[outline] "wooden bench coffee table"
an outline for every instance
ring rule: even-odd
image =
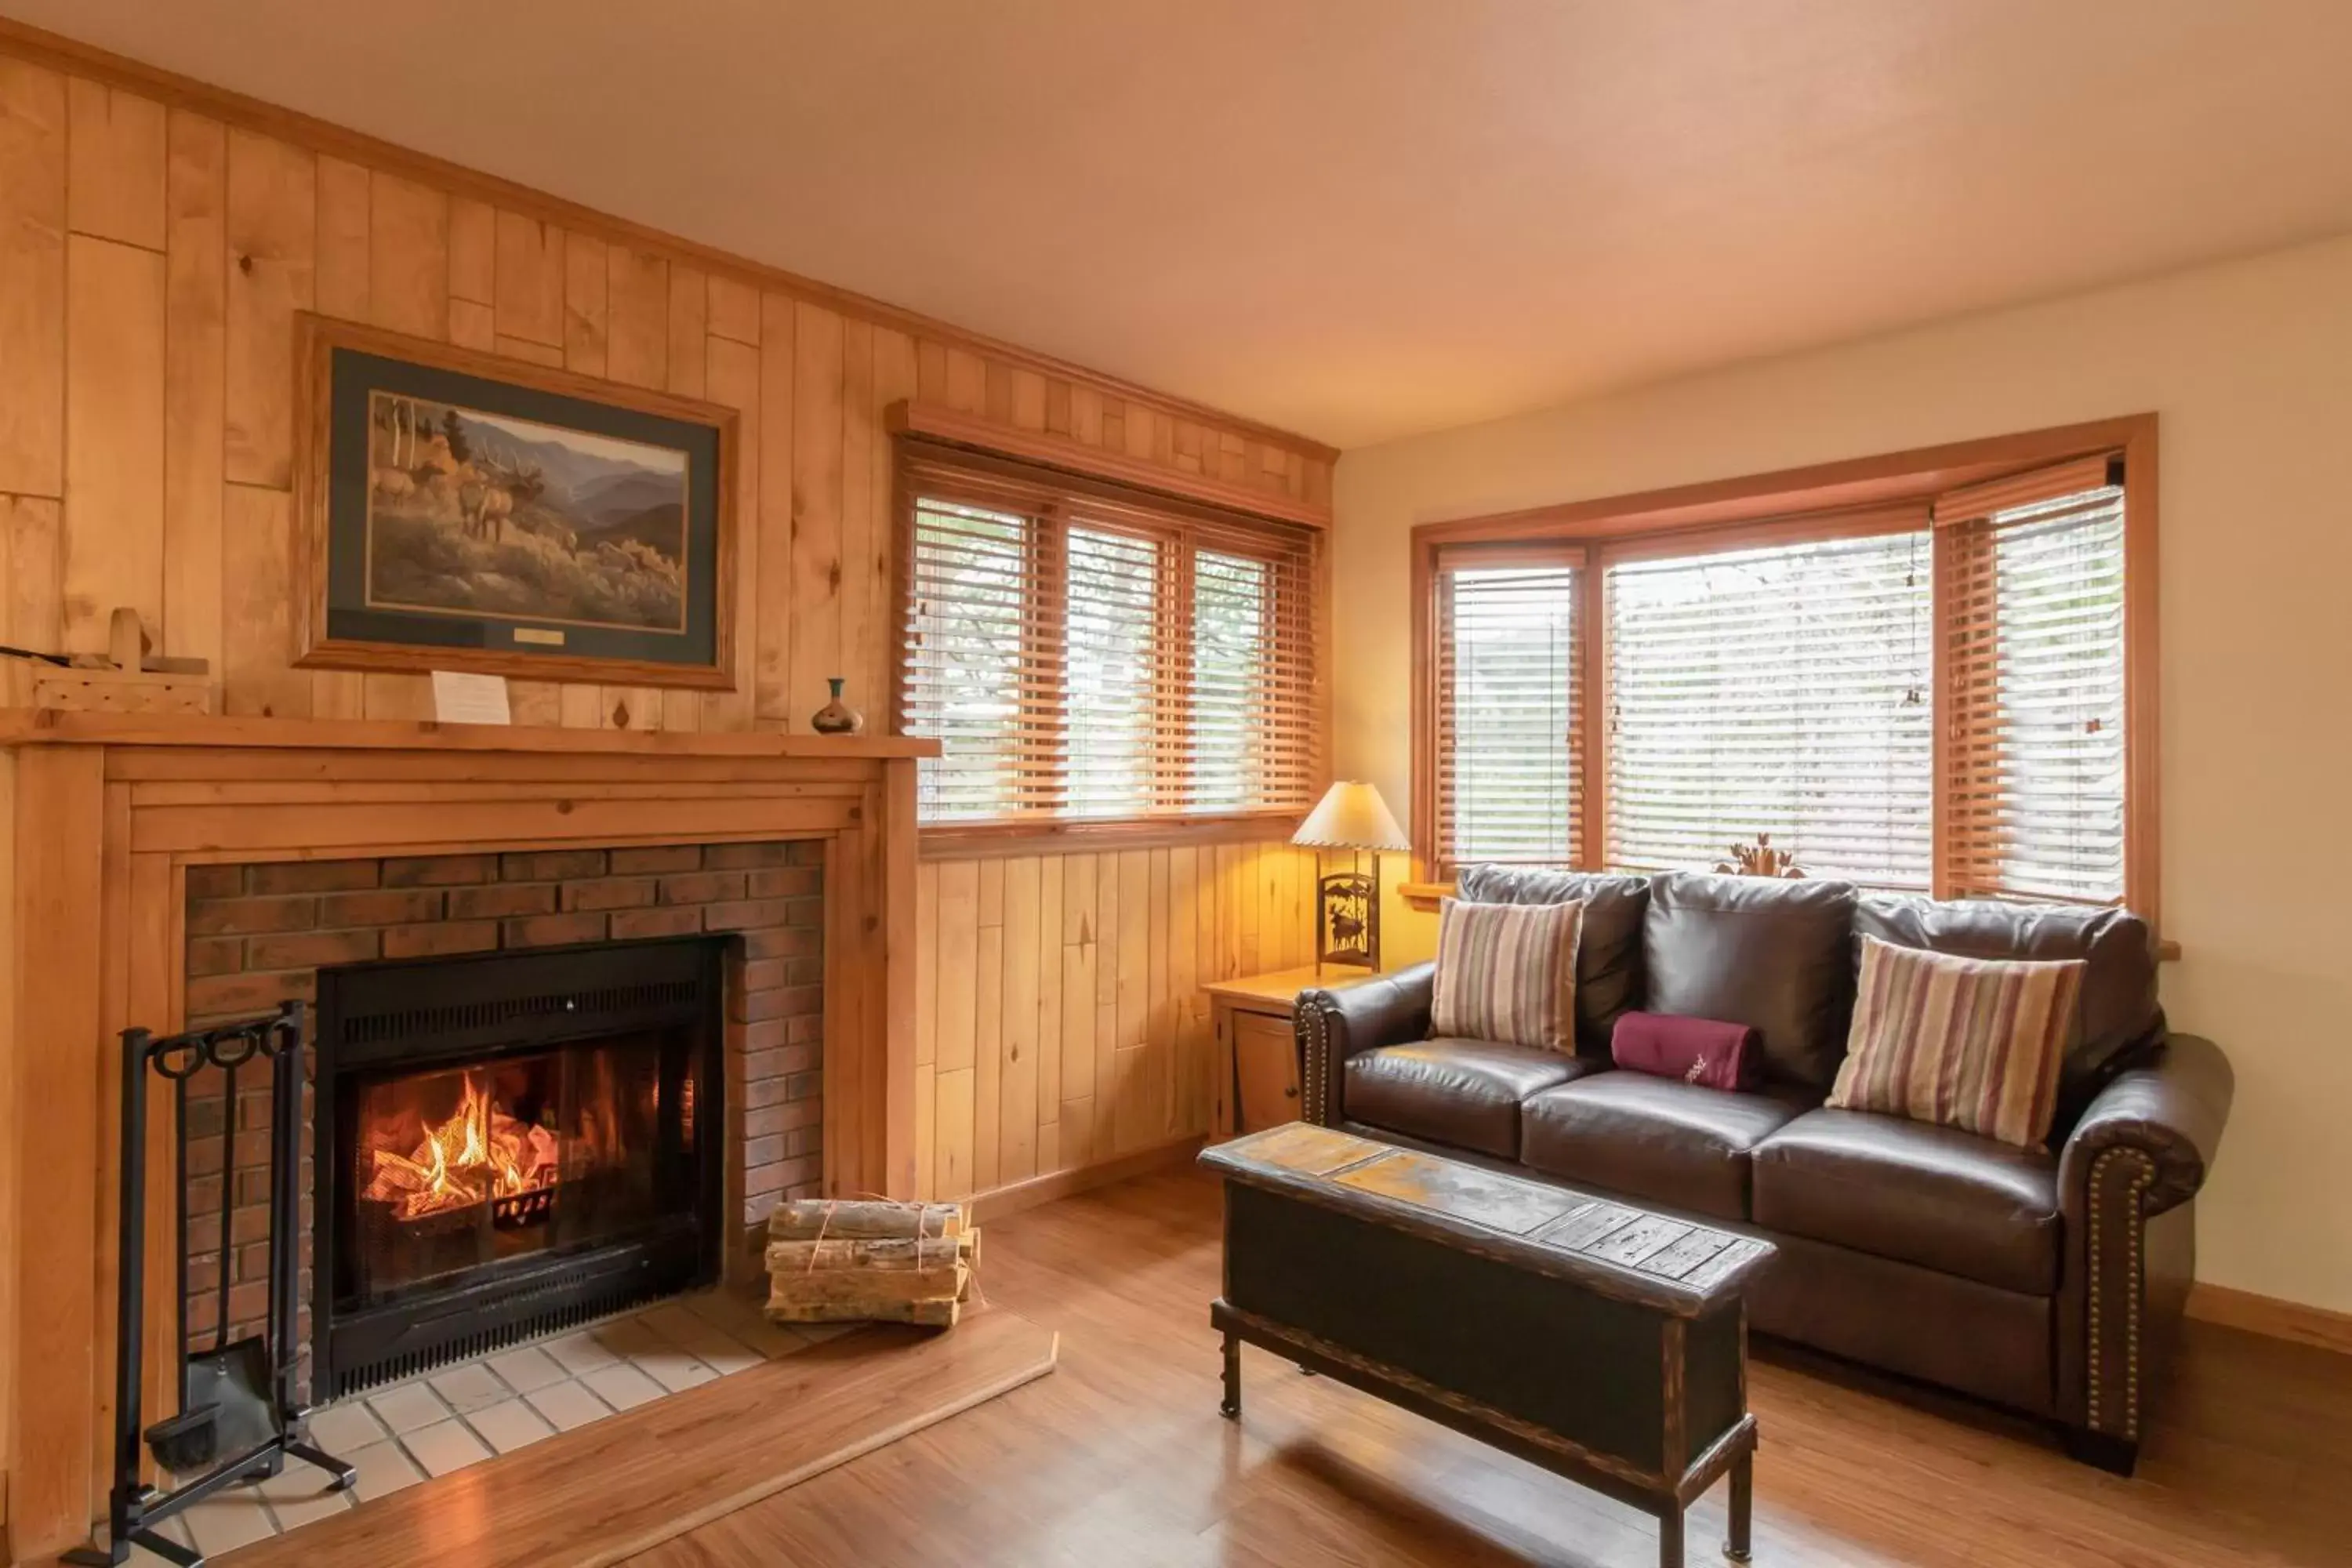
[[[1592,1488],[1661,1520],[1661,1568],[1681,1568],[1685,1509],[1722,1475],[1731,1478],[1727,1555],[1748,1558],[1756,1420],[1746,1409],[1746,1321],[1740,1285],[1773,1252],[1770,1244],[1459,1162],[1296,1122],[1206,1150],[1201,1162],[1222,1175],[1225,1190],[1224,1289],[1211,1315],[1223,1337],[1224,1415],[1240,1415],[1239,1342],[1248,1342]]]

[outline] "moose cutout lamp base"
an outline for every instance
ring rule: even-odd
[[[1374,853],[1369,873],[1354,868],[1354,857],[1348,870],[1324,873],[1318,855],[1318,907],[1317,966],[1318,973],[1325,964],[1376,970],[1380,968],[1380,903],[1379,855]]]
[[[1404,836],[1374,785],[1361,781],[1336,781],[1292,838],[1293,845],[1318,849],[1317,970],[1327,964],[1378,970],[1381,965],[1381,853],[1406,848]],[[1325,874],[1319,851],[1328,848],[1350,850],[1349,868]],[[1362,870],[1358,856],[1370,851],[1370,870]]]

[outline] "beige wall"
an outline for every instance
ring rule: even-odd
[[[1370,776],[1397,805],[1409,799],[1408,529],[1428,520],[1625,492],[2148,410],[2160,415],[2163,878],[2168,930],[2186,952],[2164,974],[2165,1001],[2176,1026],[2213,1036],[2236,1064],[2239,1099],[2200,1215],[2201,1279],[2334,1310],[2352,1310],[2352,1208],[2339,1153],[2352,1096],[2352,925],[2336,861],[2352,794],[2352,500],[2343,458],[2352,448],[2352,238],[1607,396],[1538,414],[1348,453],[1337,476],[1337,761],[1342,776]],[[1426,952],[1433,921],[1391,904],[1393,952]]]

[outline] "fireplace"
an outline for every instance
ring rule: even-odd
[[[313,1146],[319,1156],[314,1242],[313,1398],[331,1397],[716,1279],[722,1248],[722,940],[705,938],[597,944],[320,970]]]

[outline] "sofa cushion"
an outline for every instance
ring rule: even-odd
[[[1522,1108],[1521,1163],[1565,1181],[1699,1214],[1737,1220],[1748,1218],[1750,1150],[1806,1108],[1785,1093],[1732,1093],[1624,1071],[1595,1073],[1533,1096]]]
[[[2063,1042],[2084,967],[2080,960],[2054,962],[1985,960],[1900,946],[1865,936],[1849,1049],[1826,1104],[1832,1108],[1889,1114],[1983,1135],[2022,1149],[2040,1146],[2049,1131]]]
[[[1580,1054],[1605,1064],[1616,1019],[1625,1011],[1643,1005],[1643,927],[1649,897],[1649,878],[1637,875],[1591,873],[1494,865],[1464,867],[1458,877],[1458,891],[1463,900],[1491,903],[1547,904],[1578,901],[1584,906],[1575,975],[1576,1046]]]
[[[2126,910],[2028,904],[1990,900],[1934,900],[1923,897],[1874,894],[1860,899],[1853,917],[1857,943],[1864,935],[1898,945],[1982,959],[2084,962],[2085,968],[2064,1049],[2053,1132],[2062,1137],[2106,1081],[2164,1037],[2165,1019],[2158,1000],[2158,963],[2153,935],[2144,920]]]
[[[1561,1052],[1481,1040],[1444,1037],[1362,1052],[1346,1059],[1342,1110],[1346,1120],[1507,1159],[1517,1158],[1520,1143],[1520,1103],[1528,1097],[1591,1069],[1589,1065]]]
[[[1647,1010],[1747,1024],[1759,1029],[1770,1078],[1826,1092],[1844,1055],[1854,984],[1854,958],[1850,934],[1857,894],[1851,883],[1667,872],[1654,879],[1644,927]]]
[[[1572,1051],[1574,965],[1583,906],[1575,902],[1544,906],[1488,905],[1449,898],[1442,900],[1432,1007],[1432,1034]]]
[[[2056,1159],[2044,1150],[2015,1148],[1976,1134],[1871,1113],[1823,1109],[1796,1118],[1764,1140],[1753,1156],[1753,1218],[1759,1226],[1918,1265],[2009,1289],[2039,1295],[2055,1291],[2059,1273],[2060,1231]]]

